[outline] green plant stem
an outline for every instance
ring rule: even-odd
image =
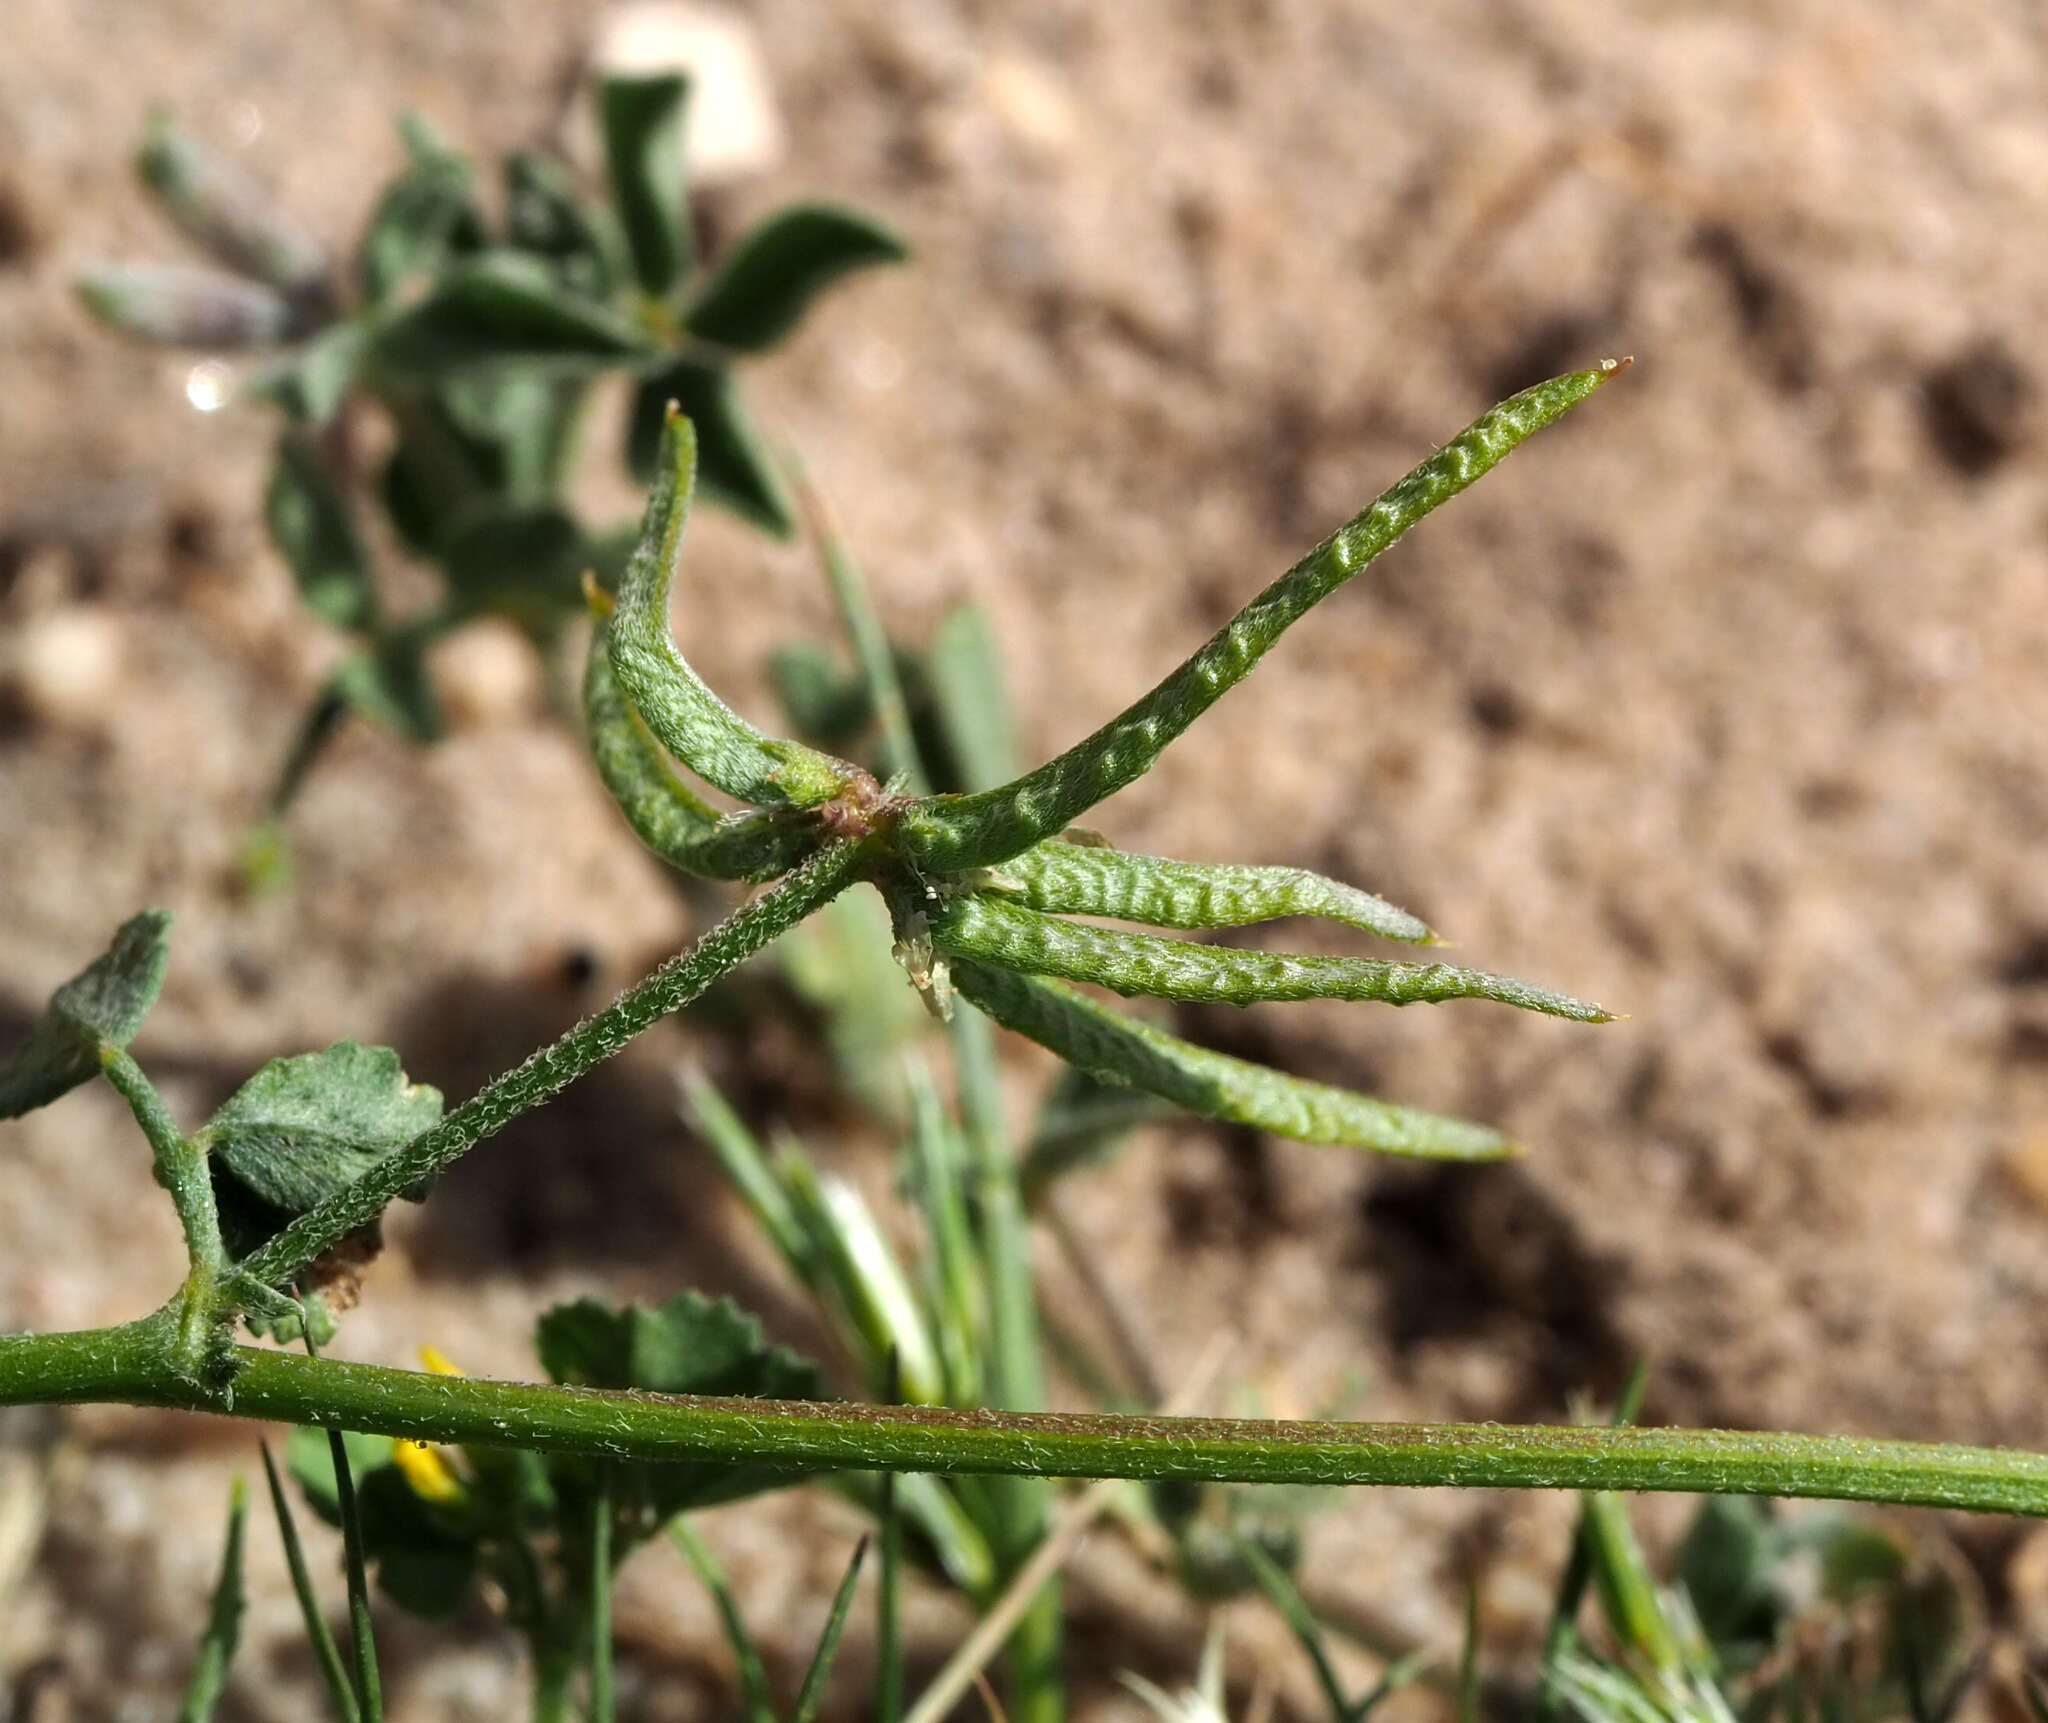
[[[1033,1411],[1044,1404],[1043,1357],[1030,1251],[1029,1223],[1019,1186],[1017,1160],[1005,1123],[992,1034],[987,1019],[964,1002],[957,1005],[950,1025],[968,1152],[968,1166],[985,1263],[990,1329],[985,1390],[987,1405],[1001,1410]],[[1064,1712],[1062,1590],[1055,1575],[1049,1577],[1020,1615],[1004,1656],[1011,1683],[1011,1709],[1018,1723],[1058,1723]],[[1046,1485],[1013,1478],[991,1491],[998,1523],[993,1529],[998,1560],[1007,1577],[1027,1562],[1046,1534],[1053,1502]]]
[[[439,1376],[244,1346],[227,1351],[235,1370],[233,1408],[176,1370],[175,1326],[163,1314],[115,1329],[0,1337],[0,1403],[120,1403],[180,1408],[459,1444],[476,1443],[631,1460],[775,1461],[788,1467],[1331,1485],[1357,1484],[1707,1492],[1879,1502],[2048,1517],[2048,1454],[1834,1436],[1671,1429],[1277,1422],[1058,1414],[667,1397]]]
[[[589,1664],[589,1723],[613,1723],[614,1714],[611,1603],[612,1567],[612,1474],[610,1466],[598,1466],[598,1485],[592,1506],[588,1616]]]
[[[102,1071],[129,1106],[153,1151],[156,1180],[169,1192],[181,1222],[193,1273],[209,1280],[218,1273],[225,1257],[205,1154],[197,1144],[181,1132],[157,1090],[131,1055],[123,1047],[103,1042],[98,1055]]]
[[[348,1186],[298,1219],[239,1265],[246,1276],[265,1285],[281,1286],[322,1253],[375,1220],[393,1199],[432,1178],[466,1151],[612,1055],[662,1017],[691,1002],[713,982],[854,883],[868,863],[863,846],[850,840],[825,849],[775,888],[722,920],[686,951],[662,965],[604,1009],[481,1090],[477,1095]]]
[[[270,1497],[294,1592],[300,1607],[303,1625],[331,1700],[341,1723],[358,1723],[360,1713],[350,1681],[313,1584],[288,1498],[285,1494],[267,1441],[259,1444]]]
[[[361,1723],[382,1723],[383,1707],[380,1675],[376,1652],[361,1525],[351,1466],[342,1432],[330,1425],[329,1440],[343,1534],[356,1694]]]

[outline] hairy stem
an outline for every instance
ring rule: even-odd
[[[129,1106],[152,1148],[156,1180],[169,1192],[179,1216],[193,1273],[211,1279],[225,1261],[216,1207],[205,1154],[176,1124],[157,1090],[131,1055],[123,1047],[103,1042],[99,1056],[102,1071]]]
[[[2048,1454],[1832,1436],[1672,1429],[1278,1422],[949,1410],[945,1408],[697,1399],[457,1378],[237,1346],[232,1415],[380,1433],[439,1443],[477,1443],[632,1460],[769,1461],[804,1470],[848,1469],[1329,1485],[1359,1484],[1712,1492],[1879,1502],[2048,1517]],[[207,1387],[180,1377],[165,1321],[157,1318],[111,1330],[0,1337],[0,1403],[120,1403],[227,1411]]]
[[[598,1014],[578,1024],[319,1206],[302,1216],[242,1263],[243,1274],[265,1285],[278,1286],[344,1238],[370,1224],[394,1198],[434,1176],[469,1149],[615,1053],[659,1019],[689,1003],[717,979],[855,882],[868,862],[860,843],[844,842],[823,851],[772,890],[728,916],[690,948],[657,969]]]

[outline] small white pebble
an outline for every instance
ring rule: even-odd
[[[702,185],[725,183],[769,171],[780,164],[786,152],[786,137],[752,21],[727,7],[672,0],[637,0],[611,8],[598,23],[593,59],[599,73],[647,75],[678,70],[689,72],[692,84],[684,134],[690,181]]]
[[[49,611],[23,623],[5,669],[15,695],[31,719],[62,728],[85,730],[103,728],[115,703],[125,655],[124,631],[118,617],[101,607],[80,605]]]
[[[450,724],[455,727],[483,727],[519,721],[536,710],[544,694],[542,670],[531,644],[510,621],[493,618],[467,625],[434,646],[429,656],[430,670]]]

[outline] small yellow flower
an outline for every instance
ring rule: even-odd
[[[429,1443],[400,1438],[394,1445],[393,1459],[415,1494],[427,1502],[443,1505],[458,1505],[468,1500],[469,1488],[452,1463],[451,1451]],[[464,1372],[435,1347],[423,1346],[419,1354],[427,1371],[444,1376],[464,1376]]]

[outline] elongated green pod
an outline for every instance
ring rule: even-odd
[[[625,570],[606,640],[612,668],[626,697],[664,748],[706,781],[740,800],[763,806],[809,806],[828,801],[859,780],[858,768],[796,743],[767,735],[736,714],[707,687],[681,655],[669,634],[668,609],[696,474],[696,437],[689,420],[671,410],[664,427],[653,494],[646,513],[642,536]]]
[[[1239,950],[1093,926],[1044,915],[987,893],[967,893],[930,917],[932,943],[944,952],[1027,972],[1098,984],[1126,996],[1241,1005],[1328,998],[1403,1005],[1465,999],[1486,999],[1581,1022],[1611,1021],[1611,1014],[1597,1006],[1508,978],[1453,966]]]
[[[777,876],[798,862],[817,836],[773,815],[749,814],[724,817],[680,780],[616,681],[601,629],[593,638],[583,689],[588,740],[599,776],[641,841],[666,861],[685,871],[710,878],[756,880]]]
[[[1031,909],[1052,913],[1093,915],[1163,927],[1195,929],[1235,927],[1292,916],[1318,916],[1398,941],[1429,942],[1434,935],[1418,917],[1372,894],[1301,868],[1192,863],[1049,839],[1007,860],[1001,865],[1002,882],[1016,881],[1020,900]]]
[[[901,828],[906,853],[928,872],[996,865],[1062,830],[1089,808],[1146,773],[1166,747],[1228,690],[1244,679],[1289,626],[1366,566],[1428,513],[1479,478],[1529,437],[1590,396],[1620,367],[1611,361],[1599,369],[1570,374],[1532,387],[1495,407],[1409,474],[1262,592],[1197,652],[1133,705],[1079,744],[1020,778],[976,795],[929,797],[905,811]]]
[[[1202,1115],[1265,1130],[1309,1143],[1356,1148],[1419,1158],[1478,1161],[1506,1158],[1518,1151],[1491,1129],[1376,1100],[1357,1093],[1300,1079],[1200,1047],[1090,1001],[1061,984],[961,958],[952,965],[956,991],[997,1022],[1043,1044],[1064,1060],[1103,1080],[1145,1090]]]

